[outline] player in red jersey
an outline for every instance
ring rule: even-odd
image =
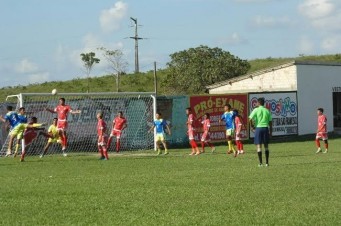
[[[108,142],[107,127],[106,123],[103,119],[103,114],[104,113],[100,112],[98,114],[97,112],[97,117],[98,121],[97,125],[98,143],[98,148],[100,155],[100,160],[108,160],[107,143]]]
[[[244,154],[243,145],[241,138],[241,132],[243,127],[243,123],[242,118],[239,114],[238,110],[234,110],[235,114],[235,125],[236,131],[235,136],[235,140],[237,148],[237,154]]]
[[[318,149],[317,149],[316,153],[318,153],[322,152],[320,145],[320,141],[318,140],[322,139],[324,141],[325,151],[322,153],[327,153],[328,151],[328,142],[327,123],[327,119],[325,115],[323,114],[324,110],[323,108],[319,108],[317,109],[318,121],[316,136],[315,142]]]
[[[188,116],[187,123],[186,121],[188,131],[187,132],[189,138],[189,142],[191,146],[192,150],[191,154],[189,155],[199,155],[200,153],[200,152],[194,138],[195,136],[195,132],[193,126],[194,117],[192,113],[191,108],[186,108],[186,115]]]
[[[209,145],[211,147],[211,151],[214,152],[215,148],[213,144],[211,143],[210,142],[209,130],[210,128],[210,117],[209,113],[206,113],[203,117],[203,119],[201,123],[203,124],[203,133],[201,138],[202,152],[203,154],[205,151],[205,144]]]
[[[65,151],[67,147],[67,136],[66,132],[67,128],[67,119],[68,113],[74,114],[78,114],[82,112],[79,110],[72,110],[70,106],[65,104],[65,98],[60,98],[59,100],[59,104],[56,108],[52,110],[53,109],[46,108],[46,110],[52,113],[57,113],[58,122],[57,126],[61,140],[62,144],[63,155],[65,156],[67,155],[65,152]]]
[[[113,122],[112,129],[108,142],[108,150],[109,148],[113,137],[116,136],[116,152],[119,152],[120,150],[120,140],[122,132],[127,126],[127,122],[126,118],[123,117],[123,112],[121,111],[119,111],[117,117],[114,118]]]
[[[32,143],[38,136],[42,135],[46,137],[50,137],[49,136],[46,132],[43,131],[46,129],[42,128],[36,128],[32,126],[35,124],[38,126],[43,125],[45,124],[37,124],[37,118],[33,116],[28,124],[30,126],[27,126],[23,133],[24,146],[24,150],[22,151],[20,161],[23,162],[25,157],[25,155],[29,147]]]

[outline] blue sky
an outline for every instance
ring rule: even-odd
[[[302,54],[335,54],[341,52],[341,0],[142,0],[123,0],[119,1],[99,0],[0,0],[0,72],[1,80],[0,87],[22,85],[52,81],[60,81],[86,77],[80,58],[80,53],[94,51],[101,60],[100,64],[95,65],[91,75],[96,76],[107,74],[108,66],[97,48],[102,47],[113,50],[120,49],[129,64],[128,73],[134,71],[134,41],[126,37],[134,36],[134,28],[130,17],[138,18],[139,30],[139,36],[146,39],[139,42],[140,71],[148,71],[153,69],[153,61],[157,62],[158,68],[163,68],[170,59],[169,54],[201,45],[221,48],[243,59],[250,59],[272,57],[293,57]]]

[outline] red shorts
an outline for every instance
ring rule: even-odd
[[[326,132],[320,132],[316,134],[316,139],[318,139],[327,140],[328,138],[328,133]]]
[[[210,141],[209,131],[208,133],[208,131],[204,131],[203,135],[202,133],[201,141],[205,142],[206,141]]]
[[[120,130],[114,130],[116,129],[112,130],[111,134],[109,135],[112,136],[116,136],[117,139],[120,139],[122,131]]]
[[[58,130],[63,130],[64,132],[67,128],[67,124],[68,125],[67,121],[59,121],[58,119],[57,126]]]
[[[106,135],[102,135],[104,136],[98,137],[98,146],[106,146],[108,142],[108,136]]]
[[[37,136],[39,134],[35,131],[30,131],[32,132],[25,133],[24,136],[25,146],[26,146],[30,145]]]

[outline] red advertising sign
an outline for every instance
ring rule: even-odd
[[[196,130],[196,135],[195,140],[199,141],[203,132],[201,121],[205,113],[209,113],[210,115],[211,126],[210,131],[210,137],[212,141],[222,141],[226,140],[225,133],[226,130],[224,122],[218,122],[224,112],[224,105],[229,104],[235,109],[238,110],[239,114],[242,118],[244,125],[241,134],[242,138],[244,139],[248,138],[247,134],[247,118],[248,104],[247,95],[239,94],[235,95],[214,95],[194,96],[190,96],[190,106],[192,110],[194,117],[194,127]]]

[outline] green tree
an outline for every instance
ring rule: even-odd
[[[109,50],[104,47],[99,48],[99,50],[101,50],[103,54],[104,59],[105,58],[109,65],[109,73],[115,76],[116,80],[116,92],[119,92],[119,90],[120,76],[126,73],[126,70],[128,66],[128,62],[124,59],[124,56],[121,50]]]
[[[226,51],[219,48],[210,48],[202,45],[198,47],[170,54],[171,60],[167,65],[168,67],[166,79],[164,80],[162,85],[167,93],[188,94],[198,94],[206,92],[206,86],[218,82],[244,74],[250,69],[250,65],[246,60],[242,60]]]
[[[87,77],[87,92],[89,92],[89,80],[90,74],[94,64],[96,64],[100,62],[100,59],[96,58],[94,52],[90,52],[88,53],[81,53],[80,55],[83,62],[83,66],[84,66]]]

